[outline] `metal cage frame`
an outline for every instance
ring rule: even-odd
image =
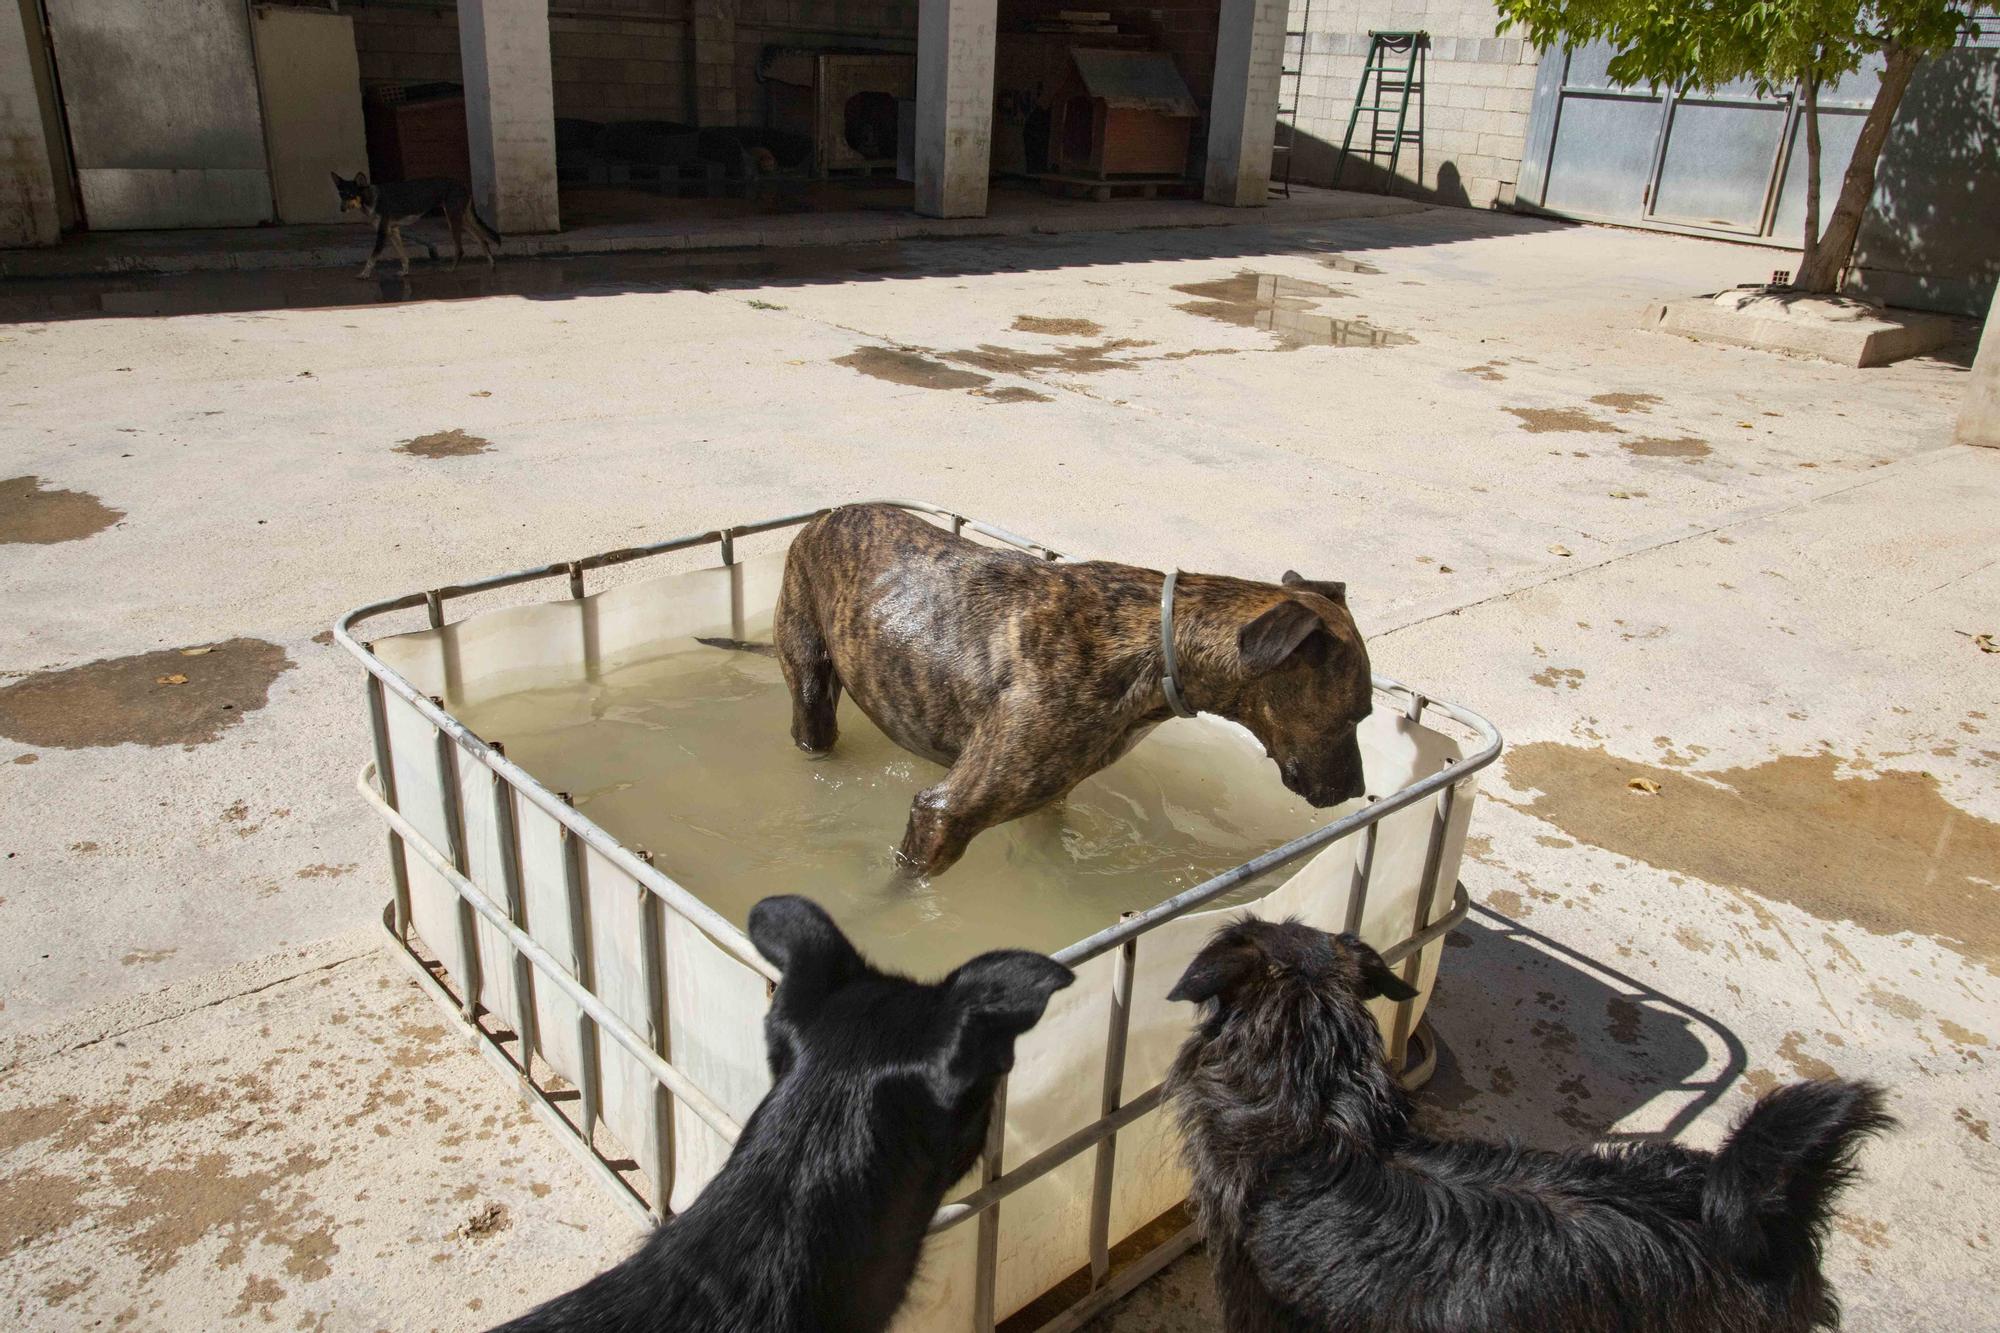
[[[385,822],[394,893],[383,919],[398,958],[440,1005],[463,1021],[476,1048],[511,1079],[531,1108],[639,1222],[664,1220],[671,1191],[671,1152],[640,1149],[654,1198],[649,1203],[595,1146],[600,1091],[593,1057],[599,1038],[615,1042],[652,1075],[660,1116],[675,1098],[731,1144],[741,1125],[593,991],[588,945],[565,963],[526,930],[514,810],[525,799],[558,823],[565,849],[565,891],[573,918],[584,900],[584,846],[599,853],[642,886],[649,940],[658,941],[658,912],[673,911],[774,988],[780,975],[740,930],[656,867],[646,853],[628,848],[451,715],[354,636],[357,625],[393,612],[425,607],[431,628],[442,628],[448,600],[542,580],[566,579],[571,599],[584,597],[586,572],[713,544],[724,567],[736,564],[735,543],[745,537],[800,526],[829,511],[825,508],[611,551],[368,603],[339,618],[333,638],[363,664],[375,756],[356,777],[359,794]],[[1473,733],[1479,748],[1425,777],[1050,955],[1071,968],[1115,950],[1099,1118],[1015,1167],[1002,1170],[1007,1082],[999,1085],[976,1190],[939,1208],[929,1228],[932,1235],[977,1218],[973,1326],[982,1333],[994,1330],[999,1205],[1006,1197],[1088,1150],[1095,1153],[1088,1234],[1090,1291],[1039,1327],[1036,1333],[1071,1333],[1193,1246],[1198,1236],[1192,1223],[1112,1274],[1110,1214],[1117,1133],[1161,1105],[1163,1083],[1127,1097],[1124,1072],[1137,948],[1144,934],[1262,875],[1350,836],[1360,836],[1346,923],[1357,928],[1368,897],[1378,823],[1387,815],[1436,796],[1412,932],[1381,953],[1413,985],[1419,978],[1421,951],[1463,920],[1471,904],[1462,883],[1454,881],[1448,908],[1435,915],[1446,830],[1463,780],[1492,763],[1502,750],[1501,734],[1480,715],[1376,674],[1372,685],[1414,723],[1437,713]],[[389,692],[416,710],[435,730],[449,846],[438,848],[398,810],[386,711]],[[413,944],[408,857],[414,854],[459,895],[455,929],[469,976],[455,978],[457,995]],[[584,1067],[574,1092],[547,1089],[536,1079],[534,986],[553,985],[575,1005]],[[490,772],[495,826],[501,831],[503,902],[496,902],[470,876],[457,764],[476,764]],[[481,919],[507,943],[515,976],[515,1014],[493,1015],[479,1003],[477,925]],[[1411,1024],[1415,1000],[1397,1004],[1389,1036],[1389,1056],[1413,1087],[1429,1077],[1435,1046]],[[885,502],[1053,561],[1065,557],[1044,544],[926,502]],[[663,966],[657,946],[641,950],[647,984],[659,995]],[[558,1101],[579,1103],[576,1121],[557,1108]]]

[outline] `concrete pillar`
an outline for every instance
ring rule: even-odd
[[[1203,197],[1207,202],[1235,206],[1262,206],[1267,200],[1289,0],[1221,0]]]
[[[1954,437],[1956,443],[2000,448],[2000,287],[1996,289],[1982,333]]]
[[[11,0],[0,0],[0,248],[53,245],[60,239],[60,227],[53,173],[49,157],[28,35],[20,5]]]
[[[937,218],[984,217],[987,211],[994,87],[997,0],[920,0],[915,139],[915,211]]]
[[[553,232],[559,229],[548,11],[548,0],[459,0],[458,19],[474,198],[483,216],[503,233]]]
[[[693,47],[691,100],[696,124],[704,126],[728,126],[740,123],[736,83],[736,24],[738,0],[691,0],[689,9]]]

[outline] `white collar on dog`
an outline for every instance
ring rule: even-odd
[[[1176,583],[1180,572],[1176,569],[1166,572],[1161,598],[1161,686],[1168,705],[1177,716],[1192,718],[1197,712],[1186,705],[1179,686],[1174,636],[1174,604]]]

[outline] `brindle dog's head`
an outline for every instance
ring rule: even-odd
[[[1319,808],[1364,794],[1364,773],[1356,726],[1372,709],[1371,669],[1365,645],[1347,608],[1343,583],[1306,580],[1294,571],[1284,573],[1282,594],[1241,624],[1235,639],[1241,677],[1228,715],[1254,733],[1277,765],[1285,786]]]

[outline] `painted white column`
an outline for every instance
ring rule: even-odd
[[[54,245],[61,237],[53,176],[23,15],[15,0],[0,0],[0,248]]]
[[[458,18],[474,198],[483,216],[503,233],[553,232],[559,229],[548,11],[548,0],[459,0]]]
[[[1203,197],[1207,202],[1235,206],[1261,206],[1267,202],[1289,0],[1221,0]]]
[[[1978,346],[1954,438],[1957,443],[2000,448],[2000,288],[1996,290]]]
[[[986,216],[990,166],[997,0],[920,0],[915,141],[915,204],[917,213],[941,218]]]

